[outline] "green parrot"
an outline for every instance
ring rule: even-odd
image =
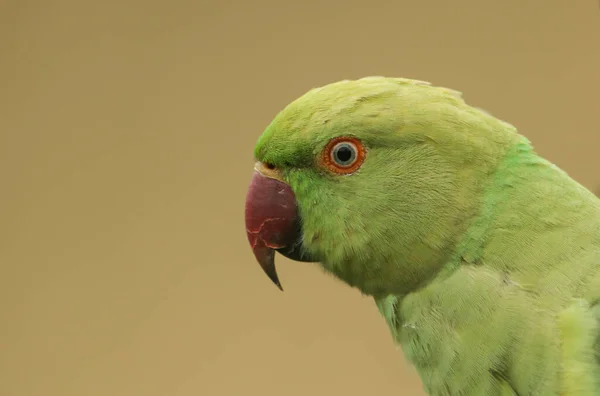
[[[247,236],[256,259],[273,282],[281,289],[274,263],[275,252],[298,262],[313,262],[349,286],[372,298],[390,329],[392,337],[419,374],[426,393],[438,396],[529,395],[600,396],[600,199],[546,159],[541,157],[515,127],[465,103],[460,92],[413,79],[373,77],[335,82],[309,91],[282,109],[259,138],[254,151],[256,161],[245,204]]]

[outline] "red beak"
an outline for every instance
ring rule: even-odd
[[[292,247],[298,240],[299,223],[298,219],[295,196],[289,185],[275,178],[266,175],[256,170],[251,180],[245,204],[245,217],[247,236],[254,254],[257,260],[268,277],[283,291],[282,287],[277,275],[274,258],[275,251]]]

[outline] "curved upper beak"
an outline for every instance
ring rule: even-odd
[[[282,290],[282,286],[278,278],[275,265],[275,250],[294,261],[315,261],[303,251],[301,244],[301,222],[298,214],[295,196],[290,186],[284,182],[277,171],[268,168],[259,162],[255,166],[255,170],[249,186],[245,204],[245,219],[247,236],[256,259],[269,278]]]

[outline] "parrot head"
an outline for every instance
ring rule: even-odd
[[[283,291],[274,264],[275,252],[296,261],[317,262],[328,272],[364,293],[375,296],[406,293],[434,277],[453,254],[461,236],[478,210],[483,187],[481,182],[491,175],[506,149],[519,137],[513,127],[478,109],[466,105],[457,91],[432,86],[425,82],[401,78],[367,77],[356,80],[344,80],[311,90],[285,107],[273,120],[260,137],[255,147],[255,165],[245,205],[247,235],[256,259],[270,279]]]

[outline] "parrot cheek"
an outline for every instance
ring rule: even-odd
[[[256,167],[247,194],[245,206],[245,219],[247,236],[256,259],[266,274],[279,288],[283,290],[276,271],[275,262],[275,251],[279,251],[283,255],[293,260],[307,261],[308,257],[303,256],[300,242],[301,238],[300,222],[298,216],[295,196],[290,186],[286,183],[278,179],[277,174],[259,163]]]

